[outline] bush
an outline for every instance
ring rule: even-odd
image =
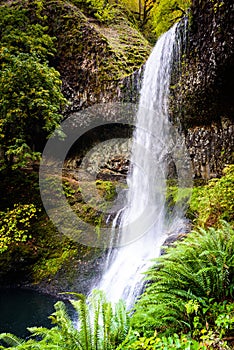
[[[170,350],[174,349],[187,350],[203,350],[208,349],[202,344],[197,341],[192,339],[187,335],[183,335],[174,334],[171,336],[165,337],[167,336],[161,336],[155,332],[155,334],[151,337],[140,336],[139,334],[135,333],[136,340],[132,342],[131,341],[120,349],[125,350],[155,350],[166,349]]]
[[[195,224],[203,227],[217,225],[220,218],[229,222],[234,222],[234,165],[230,165],[223,170],[223,175],[219,180],[218,178],[210,180],[206,186],[202,186],[194,188],[193,194],[191,199],[190,208],[190,215],[193,214],[194,222]]]
[[[16,245],[20,243],[25,243],[31,237],[30,232],[31,226],[36,217],[37,210],[34,204],[15,204],[13,209],[11,210],[8,209],[6,212],[0,212],[0,220],[1,224],[0,233],[0,253],[2,253],[8,249],[12,244]]]

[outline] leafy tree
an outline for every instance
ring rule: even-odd
[[[122,5],[121,4],[133,13],[137,21],[139,27],[148,39],[156,39],[152,37],[152,31],[157,38],[162,34],[168,30],[174,23],[183,17],[191,4],[191,0],[121,0],[117,1],[118,5]]]
[[[158,37],[169,29],[171,26],[185,15],[187,10],[191,4],[191,0],[157,0],[152,10],[151,11],[151,19],[153,30],[156,35],[156,37]]]
[[[49,66],[49,59],[54,53],[53,40],[49,35],[45,34],[46,29],[38,24],[30,24],[27,16],[25,10],[18,10],[7,6],[2,6],[0,13],[0,36],[1,40],[0,55],[0,62],[1,66],[0,75],[0,145],[4,160],[4,165],[24,166],[29,161],[37,160],[40,154],[36,151],[39,147],[41,140],[51,133],[61,120],[60,110],[65,105],[66,101],[61,92],[61,81],[58,73],[54,68]]]
[[[123,14],[128,18],[128,20],[138,27],[149,40],[155,41],[155,34],[152,38],[152,33],[156,34],[156,38],[166,31],[177,21],[184,16],[191,3],[191,0],[84,0],[86,1],[78,0],[72,0],[72,2],[84,11],[88,15],[95,17],[100,22],[108,23],[113,21]]]
[[[101,23],[108,23],[112,21],[118,14],[114,7],[111,4],[111,3],[106,0],[72,0],[72,4],[73,2],[77,7],[83,9],[84,13],[95,18]]]
[[[139,25],[140,28],[144,28],[144,27],[150,19],[150,15],[155,3],[156,3],[157,0],[122,0],[118,3],[121,4],[128,8],[135,16],[138,21]]]

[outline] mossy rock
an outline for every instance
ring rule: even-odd
[[[71,102],[69,111],[74,111],[99,102],[105,102],[118,99],[118,94],[117,90],[121,80],[135,71],[142,66],[148,57],[151,50],[151,46],[143,36],[119,9],[113,19],[104,23],[89,15],[84,10],[84,6],[75,1],[60,1],[62,0],[40,1],[19,0],[14,2],[14,6],[21,6],[28,11],[28,15],[33,23],[39,23],[48,27],[48,34],[56,38],[55,45],[57,51],[54,58],[51,60],[51,64],[60,72],[63,83],[63,91],[65,95]]]

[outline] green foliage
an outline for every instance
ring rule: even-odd
[[[25,11],[11,8],[7,6],[2,6],[0,14],[0,45],[0,61],[1,65],[0,76],[0,141],[1,149],[4,155],[5,165],[24,166],[29,162],[32,162],[39,158],[40,153],[35,151],[36,141],[51,133],[61,120],[60,110],[65,105],[66,101],[61,92],[61,81],[58,73],[54,68],[49,67],[48,60],[54,53],[53,39],[49,35],[45,34],[46,29],[38,24],[30,24]]]
[[[124,7],[128,9],[134,14],[135,18],[135,19],[138,23],[139,28],[144,29],[150,19],[151,12],[156,2],[156,0],[120,0],[120,4]]]
[[[183,335],[174,334],[170,336],[161,336],[155,332],[155,334],[150,337],[142,336],[141,337],[139,333],[135,332],[135,336],[136,340],[134,341],[130,340],[130,342],[120,349],[125,350],[147,350],[166,349],[170,350],[174,349],[187,350],[203,350],[207,349],[206,347],[197,341],[192,339],[187,335],[181,334]]]
[[[17,56],[20,53],[26,53],[30,54],[32,53],[42,60],[40,61],[45,61],[49,58],[53,56],[55,52],[54,43],[55,38],[50,37],[46,32],[47,28],[42,26],[38,24],[31,24],[29,19],[27,16],[27,11],[22,9],[13,8],[6,6],[2,6],[0,10],[1,43],[2,49],[7,48],[10,54]]]
[[[112,201],[116,196],[116,189],[114,183],[110,181],[96,180],[96,186],[100,194],[104,197],[106,201]]]
[[[43,188],[44,195],[48,196],[47,197],[47,201],[49,204],[50,200],[53,203],[64,195],[65,195],[67,199],[73,199],[76,192],[76,190],[73,188],[68,180],[55,176],[47,176],[45,179],[41,180],[41,185]],[[62,187],[61,184],[61,180],[62,182]],[[79,187],[77,190],[78,191],[79,191]]]
[[[4,333],[0,334],[0,341],[2,340],[8,344],[9,346],[14,348],[23,343],[23,340],[19,338],[12,334],[8,333]],[[0,344],[0,349],[4,348],[1,345]]]
[[[124,303],[120,301],[113,307],[111,303],[107,301],[102,291],[94,290],[88,300],[87,304],[83,296],[76,295],[81,299],[71,301],[79,316],[78,318],[80,326],[80,340],[86,350],[97,349],[103,350],[112,349],[116,349],[117,345],[124,340],[129,328],[129,318],[126,311]]]
[[[148,40],[155,41],[155,36],[151,35],[153,31],[155,33],[157,38],[164,32],[168,30],[174,23],[183,17],[191,4],[191,0],[121,0],[117,1],[113,0],[71,0],[77,7],[82,9],[86,15],[89,15],[97,19],[99,22],[108,24],[119,19],[119,17],[124,15],[133,25],[139,28]]]
[[[9,334],[2,334],[0,337],[4,342],[10,346],[8,349],[30,349],[32,350],[57,349],[59,345],[59,349],[79,350],[115,350],[119,344],[123,341],[127,334],[129,329],[129,317],[127,313],[123,302],[121,301],[113,307],[106,299],[104,295],[101,291],[94,291],[86,301],[85,295],[70,293],[79,300],[74,299],[70,300],[77,314],[79,325],[72,320],[67,313],[66,308],[64,303],[60,301],[55,304],[55,311],[50,317],[55,326],[50,329],[39,327],[32,327],[28,329],[32,334],[31,340],[23,341]],[[0,350],[6,348],[0,346]],[[34,340],[35,337],[40,340]]]
[[[191,0],[157,0],[152,10],[151,14],[151,18],[153,29],[156,35],[156,37],[158,37],[169,29],[172,25],[183,17],[191,4]]]
[[[183,241],[175,243],[174,247],[166,248],[166,254],[155,260],[157,263],[155,267],[148,271],[147,278],[150,282],[145,292],[136,305],[136,311],[133,317],[133,325],[141,331],[151,331],[156,328],[162,332],[166,332],[168,325],[170,325],[168,331],[170,334],[175,331],[187,331],[191,329],[191,325],[186,310],[186,306],[189,300],[195,300],[200,304],[201,302],[207,305],[216,303],[221,303],[225,300],[232,300],[234,293],[234,232],[229,224],[223,222],[223,226],[218,229],[210,228],[207,230],[201,229],[198,231],[194,231],[186,237]]]
[[[66,262],[66,260],[71,259],[72,255],[72,250],[66,249],[68,248],[64,247],[63,251],[59,251],[58,256],[47,257],[40,259],[37,263],[33,265],[33,273],[35,277],[34,277],[36,281],[40,281],[50,276],[54,276],[59,270]],[[55,251],[54,254],[55,256]]]
[[[108,23],[112,21],[115,17],[117,14],[116,10],[113,7],[107,0],[84,0],[86,1],[80,0],[72,0],[72,4],[73,2],[78,8],[82,8],[86,14],[94,17],[101,23]]]
[[[69,182],[70,181],[64,180],[63,183],[63,190],[66,197],[67,198],[73,198],[76,191],[75,192],[74,188],[72,188]]]
[[[178,187],[178,186],[174,180],[168,180],[167,182],[166,195],[166,204],[168,220],[170,219],[171,214],[175,208],[179,208],[184,209],[188,207],[189,203],[192,193],[193,189],[189,187]]]
[[[0,253],[2,253],[8,249],[10,245],[14,244],[16,245],[20,243],[25,243],[30,237],[31,239],[30,231],[32,224],[36,217],[37,210],[34,204],[15,204],[13,209],[11,210],[8,209],[7,212],[0,212],[0,220],[1,224],[0,231]]]
[[[196,350],[215,349],[230,350],[226,342],[221,339],[224,335],[232,335],[229,331],[233,332],[234,314],[234,308],[233,303],[212,303],[208,309],[206,304],[199,303],[195,300],[190,300],[185,305],[187,314],[190,318],[194,317],[190,324],[195,326],[190,333],[184,334],[174,333],[168,336],[161,333],[154,332],[152,336],[142,336],[137,331],[133,330],[129,327],[130,318],[122,301],[118,302],[114,307],[107,301],[102,291],[94,290],[92,294],[86,299],[84,295],[75,293],[64,293],[74,296],[70,301],[73,306],[78,318],[78,322],[71,318],[68,314],[64,303],[60,301],[55,304],[55,311],[50,317],[53,327],[49,329],[41,327],[31,327],[27,329],[31,332],[31,337],[26,340],[20,339],[9,333],[4,333],[0,335],[0,339],[5,343],[8,349],[12,350],[27,349],[34,350],[55,349],[59,346],[60,350],[94,350],[148,350],[165,349]],[[218,328],[213,329],[209,319],[210,315],[215,319],[215,323]],[[5,349],[5,347],[0,345],[0,349]],[[201,309],[200,315],[198,310]]]
[[[196,300],[190,300],[185,306],[189,321],[190,329],[194,337],[199,337],[202,339],[207,338],[212,334],[216,333],[216,338],[220,339],[227,336],[233,336],[234,332],[234,306],[233,302],[229,302],[226,300],[222,302],[216,302],[212,299],[200,299],[199,302]]]
[[[217,317],[215,321],[215,323],[220,332],[220,333],[222,336],[227,334],[230,329],[234,334],[234,304],[232,303],[227,304],[226,302],[218,304],[217,303],[213,304],[218,307]]]
[[[228,165],[223,171],[223,176],[219,179],[214,179],[210,180],[208,184],[204,186],[194,188],[191,200],[190,207],[190,213],[192,212],[195,217],[195,224],[203,227],[206,226],[217,225],[219,219],[223,219],[231,223],[234,219],[234,165]]]

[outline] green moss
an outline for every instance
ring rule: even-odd
[[[46,19],[45,23],[48,27],[49,33],[57,38],[57,54],[62,64],[66,66],[66,57],[71,70],[74,65],[77,69],[75,76],[79,82],[79,73],[85,71],[88,76],[92,74],[93,78],[97,77],[99,82],[120,79],[131,73],[145,62],[150,52],[151,48],[148,42],[132,24],[128,20],[124,14],[119,11],[112,21],[104,21],[105,23],[94,21],[88,16],[91,14],[84,11],[83,2],[75,1],[69,1],[65,2],[58,0],[53,0],[45,3],[42,12]],[[90,7],[93,4],[89,3]]]
[[[95,25],[96,30],[104,37],[107,39],[108,46],[107,49],[111,54],[110,59],[107,59],[103,66],[104,67],[100,67],[102,72],[101,77],[102,80],[109,80],[108,76],[111,72],[111,75],[114,80],[118,79],[122,79],[126,75],[131,74],[143,64],[151,51],[151,47],[143,36],[132,26],[125,21],[118,23],[113,24],[110,26],[101,26]]]
[[[71,261],[74,266],[78,266],[81,262],[89,261],[95,258],[100,253],[97,249],[79,244],[70,239],[58,231],[45,214],[40,219],[35,226],[36,235],[34,245],[37,255],[37,256],[30,268],[31,272],[31,283],[35,284],[39,284],[44,281],[47,283],[51,281],[55,281],[56,277],[60,272],[65,271],[65,279],[66,275],[66,270],[70,269]],[[95,222],[95,218],[90,214],[92,221]],[[71,272],[67,271],[68,278]],[[75,270],[73,274],[76,279]],[[86,212],[86,208],[84,208],[84,213]]]
[[[116,196],[116,189],[114,183],[110,181],[97,180],[96,183],[96,185],[98,189],[101,196],[105,198],[105,200],[110,201],[112,201]]]
[[[57,256],[47,258],[43,258],[33,265],[33,275],[34,283],[36,283],[47,278],[53,277],[61,268],[68,261],[69,261],[73,254],[75,255],[76,251],[66,250],[57,253]]]

